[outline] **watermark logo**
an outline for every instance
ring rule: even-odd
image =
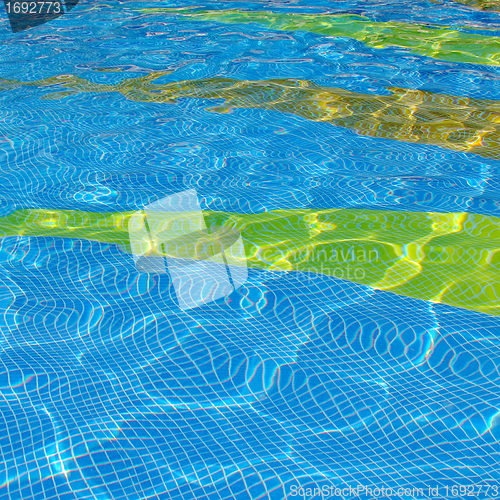
[[[14,33],[38,26],[46,23],[61,16],[75,7],[79,2],[79,0],[56,0],[52,1],[38,0],[3,0],[11,28]]]
[[[331,484],[325,484],[321,487],[317,486],[310,486],[310,487],[295,485],[291,485],[290,493],[288,497],[306,500],[321,499],[335,499],[346,500],[350,498],[404,499],[447,499],[468,497],[485,500],[493,495],[496,499],[500,490],[499,485],[495,483],[486,483],[466,484],[423,485],[418,487],[414,486],[388,487],[383,485],[379,486],[370,486],[358,485],[354,487],[350,486],[335,486]]]
[[[381,262],[378,249],[364,246],[360,247],[353,246],[348,248],[339,249],[332,245],[329,248],[310,251],[307,249],[296,253],[298,260],[305,263],[300,272],[303,280],[307,281],[309,284],[322,275],[350,281],[363,282],[367,279],[367,270],[377,266]]]
[[[196,192],[192,189],[163,198],[132,215],[128,227],[131,247],[136,268],[139,272],[154,274],[170,274],[180,308],[184,310],[191,309],[226,296],[239,287],[246,281],[248,274],[244,247],[240,232],[224,226],[207,229]]]

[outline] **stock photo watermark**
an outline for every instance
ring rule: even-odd
[[[61,16],[73,9],[79,2],[79,0],[56,0],[52,1],[40,0],[4,0],[4,4],[12,31],[15,33],[44,24]]]
[[[366,271],[364,268],[353,265],[347,264],[342,266],[333,267],[325,265],[321,265],[312,270],[300,271],[300,275],[303,276],[303,281],[310,283],[314,280],[314,278],[320,275],[332,277],[339,279],[354,281],[363,281],[366,277]]]
[[[341,499],[358,498],[368,496],[372,498],[388,499],[392,498],[397,499],[426,499],[461,498],[465,497],[476,498],[489,498],[489,496],[497,496],[500,488],[497,484],[484,483],[482,484],[456,485],[442,485],[415,487],[411,486],[403,487],[368,486],[358,485],[356,487],[348,486],[341,487],[332,485],[324,485],[320,487],[303,487],[296,485],[291,486],[288,497],[300,499],[331,499],[336,498]]]
[[[353,246],[348,248],[340,248],[330,247],[319,249],[315,248],[309,249],[307,248],[298,250],[293,253],[294,260],[301,262],[310,262],[310,268],[301,268],[300,273],[303,277],[303,279],[310,282],[319,275],[323,275],[353,281],[362,281],[366,278],[367,270],[367,265],[372,265],[380,262],[379,250],[375,248]],[[270,262],[279,259],[279,254],[271,247],[260,252],[260,258],[265,261]]]

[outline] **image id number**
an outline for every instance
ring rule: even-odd
[[[6,7],[8,14],[13,13],[17,14],[22,13],[26,14],[28,13],[32,14],[43,13],[56,13],[56,14],[61,12],[61,2],[56,2],[45,1],[41,2],[7,2]]]

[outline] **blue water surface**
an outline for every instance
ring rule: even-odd
[[[455,498],[500,499],[500,425],[499,412],[500,318],[393,294],[329,276],[250,270],[248,281],[228,298],[180,312],[169,276],[138,273],[131,257],[112,244],[53,237],[18,236],[0,239],[0,499],[81,500],[355,498],[334,488],[359,488],[356,498]],[[291,208],[359,208],[408,211],[467,212],[500,216],[500,161],[432,146],[359,136],[353,131],[283,113],[254,109],[237,109],[225,115],[211,112],[214,101],[184,98],[172,103],[132,102],[119,93],[79,93],[61,100],[42,100],[54,88],[24,86],[0,92],[0,217],[22,208],[109,212],[137,210],[172,193],[196,188],[202,209],[252,213]],[[28,82],[70,73],[97,83],[113,84],[155,71],[172,70],[162,82],[222,76],[244,80],[295,78],[363,93],[384,94],[393,86],[500,101],[500,67],[438,61],[393,48],[371,49],[354,40],[297,32],[278,32],[257,26],[180,21],[164,14],[146,17],[135,9],[150,7],[240,8],[281,12],[352,12],[380,22],[390,20],[467,27],[492,35],[500,31],[500,15],[448,1],[332,1],[322,0],[261,2],[82,2],[68,14],[45,25],[13,35],[3,11],[0,26],[0,78]],[[392,497],[375,492],[376,488],[410,489]]]

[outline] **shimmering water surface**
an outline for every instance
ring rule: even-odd
[[[0,499],[318,499],[323,498],[500,499],[500,4],[492,0],[366,1],[297,0],[241,2],[82,2],[69,13],[45,25],[13,34],[3,10],[0,29]],[[215,296],[204,293],[208,278],[195,266],[222,253],[228,270],[225,292]],[[172,201],[190,192],[201,211],[179,212]],[[188,282],[176,283],[170,262],[181,257]],[[182,289],[196,306],[182,307]],[[174,239],[165,247],[160,238],[167,233]]]

